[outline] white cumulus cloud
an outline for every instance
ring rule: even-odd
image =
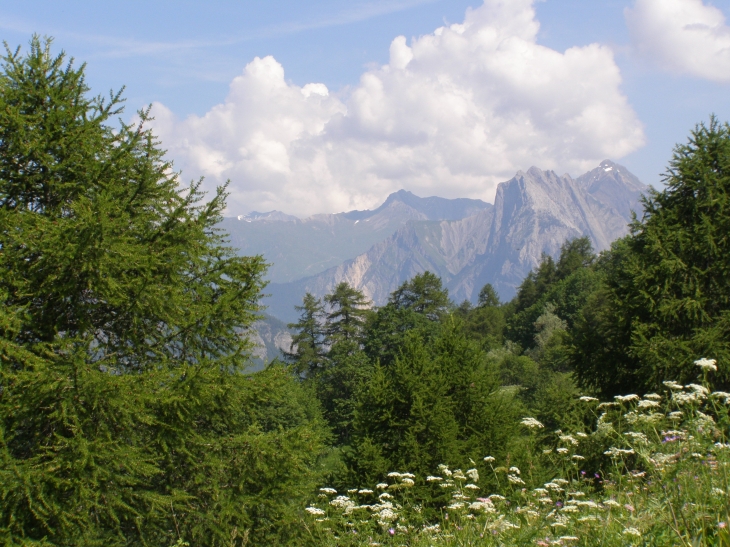
[[[641,55],[663,68],[679,74],[686,74],[710,80],[724,82],[730,81],[730,28],[726,23],[724,13],[714,6],[705,4],[702,0],[637,0],[634,7],[625,9],[625,15],[634,46]]]
[[[596,44],[558,52],[536,43],[539,27],[531,0],[486,0],[482,6],[467,11],[463,23],[437,28],[433,33],[407,41],[403,36],[393,39],[388,64],[365,71],[357,85],[338,96],[319,82],[299,87],[286,81],[283,67],[273,57],[255,58],[231,84],[227,99],[204,115],[179,120],[162,104],[154,104],[155,130],[186,178],[203,175],[213,184],[230,179],[229,213],[237,214],[254,210],[278,209],[299,215],[371,207],[379,203],[389,192],[404,188],[420,195],[493,199],[497,183],[532,165],[580,174],[605,158],[619,159],[644,144],[643,128],[620,89],[621,75],[609,48]]]

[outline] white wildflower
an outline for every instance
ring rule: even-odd
[[[647,437],[644,433],[638,432],[630,431],[625,433],[625,435],[630,437],[636,442],[642,444],[649,444],[649,441]]]
[[[509,472],[515,474],[520,475],[521,473],[521,471],[516,467],[514,466],[509,468]]]
[[[362,489],[357,492],[360,494],[373,494],[373,491],[369,489]]]
[[[387,489],[389,485],[386,483],[378,483],[376,486],[377,489]]]
[[[507,478],[510,483],[520,485],[524,485],[525,483],[521,478],[516,475],[510,474],[508,474]]]
[[[598,399],[594,397],[586,396],[582,396],[578,399],[581,401],[585,402],[589,402],[598,401]]]
[[[327,512],[321,509],[316,507],[310,506],[305,509],[309,514],[320,516],[318,515],[323,515]]]
[[[391,521],[397,518],[397,513],[390,508],[385,507],[377,514],[379,521],[384,522]]]
[[[393,478],[399,478],[401,475],[401,473],[397,472],[393,471],[395,472],[389,472],[387,476]]]
[[[574,445],[578,445],[579,443],[573,436],[569,435],[560,435],[559,437],[560,441]]]
[[[699,397],[704,399],[709,393],[709,390],[705,387],[701,385],[697,384],[689,384],[687,387],[691,389]]]
[[[385,499],[392,499],[393,497],[392,495],[386,492],[383,492],[377,497],[382,500]]]
[[[716,360],[712,359],[701,358],[701,359],[694,361],[694,364],[699,367],[704,371],[717,371]]]
[[[470,483],[464,486],[465,489],[474,490],[478,490],[479,488],[477,485]]]
[[[668,414],[668,417],[672,420],[681,420],[683,416],[683,413],[679,411],[673,411]]]
[[[338,496],[330,502],[330,505],[337,506],[342,506],[348,502],[351,502],[350,498],[346,496],[342,495]]]
[[[730,393],[718,391],[711,393],[712,398],[713,397],[724,399],[724,403],[726,404],[730,404]]]
[[[556,449],[556,453],[557,452],[560,454],[566,454],[568,453],[568,449],[563,447],[560,447]]]
[[[608,500],[604,500],[603,503],[605,506],[614,507],[621,507],[621,504],[616,501],[612,499],[606,499]]]
[[[585,460],[585,457],[582,456],[577,454],[575,454],[571,456],[572,459],[576,461],[580,461]]]
[[[526,417],[522,419],[521,424],[529,428],[543,428],[544,426],[543,424],[534,418],[530,417]]]
[[[426,481],[429,482],[438,482],[443,480],[443,478],[438,476],[427,476]]]
[[[582,432],[577,432],[575,435],[578,437],[582,438],[586,438],[589,436],[586,433]]]
[[[446,507],[450,508],[448,509],[460,509],[464,507],[464,503],[460,502],[455,502]]]
[[[638,395],[634,394],[630,394],[630,395],[623,396],[619,395],[615,396],[614,399],[619,402],[629,402],[641,399]]]
[[[605,451],[604,454],[613,457],[618,457],[622,455],[634,454],[635,453],[633,449],[621,449],[614,447],[610,447],[609,450]]]
[[[483,460],[488,463],[491,463],[495,461],[495,458],[491,456],[485,456]]]
[[[644,396],[645,399],[654,400],[661,400],[661,395],[654,393],[649,393]]]
[[[646,400],[642,400],[637,404],[638,408],[655,408],[660,406],[660,405],[657,401],[649,400],[648,400],[644,399]]]
[[[724,496],[725,495],[725,491],[723,489],[715,487],[713,487],[711,493],[714,495],[720,496]]]
[[[405,477],[407,478],[402,478],[401,483],[402,484],[407,487],[413,486],[415,484],[413,480],[414,479],[409,478]]]
[[[675,390],[681,390],[685,387],[675,381],[664,381],[663,384],[670,389]]]
[[[696,411],[696,413],[698,417],[701,421],[704,421],[710,423],[714,423],[714,418],[700,411]]]
[[[641,533],[638,529],[631,527],[627,527],[629,528],[624,529],[622,533],[626,535],[628,535],[636,537],[641,537]]]
[[[579,541],[579,538],[575,536],[561,536],[559,539],[563,541]]]
[[[603,402],[598,405],[597,409],[609,408],[617,406],[617,403],[615,402]]]
[[[479,474],[477,469],[473,468],[468,470],[467,469],[466,475],[474,482],[478,482],[479,478]]]

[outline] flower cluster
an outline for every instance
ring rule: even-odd
[[[499,467],[494,456],[484,456],[482,467],[475,466],[464,471],[441,464],[436,473],[420,479],[411,473],[393,472],[374,489],[352,489],[346,497],[327,487],[320,491],[328,503],[307,506],[306,512],[319,528],[323,545],[411,545],[415,547],[468,545],[503,546],[632,545],[727,544],[730,518],[730,440],[727,433],[729,393],[709,390],[706,385],[694,384],[682,385],[668,380],[664,394],[618,396],[612,402],[599,404],[595,397],[581,396],[580,401],[599,412],[593,431],[555,432],[556,447],[539,449],[533,457],[545,459],[564,474],[536,484],[532,471],[509,463]],[[415,517],[420,516],[423,507],[408,500],[416,488],[426,488],[446,495],[437,519],[429,522]],[[521,421],[533,434],[544,426],[532,417]],[[605,460],[593,472],[581,468],[597,455]],[[705,373],[714,371],[715,361],[703,359],[696,362]],[[364,495],[374,499],[363,503]]]

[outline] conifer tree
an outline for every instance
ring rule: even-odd
[[[312,465],[322,445],[316,412],[289,377],[274,369],[254,378],[241,375],[247,362],[246,330],[256,317],[265,265],[261,257],[236,257],[216,228],[226,201],[223,187],[205,203],[197,183],[184,189],[146,125],[148,115],[141,111],[139,125],[112,121],[122,111],[120,93],[105,99],[90,97],[83,70],[50,54],[50,42],[35,37],[26,56],[8,50],[0,70],[0,543],[7,545],[169,545],[180,539],[199,545],[239,544],[244,535],[260,544],[285,541],[294,518],[287,504],[312,486]]]
[[[333,292],[325,296],[324,300],[329,309],[326,319],[326,331],[328,342],[331,345],[341,341],[354,342],[360,335],[367,316],[369,312],[368,308],[370,303],[362,292],[352,287],[345,282],[341,282],[335,288]]]
[[[290,351],[286,353],[287,359],[293,363],[295,372],[300,375],[313,376],[323,367],[323,361],[325,357],[323,345],[324,341],[324,323],[325,314],[321,299],[315,297],[307,292],[303,299],[302,305],[294,307],[301,314],[298,322],[288,324],[288,328],[298,331],[292,338]]]
[[[700,356],[717,359],[719,370],[713,377],[722,389],[730,386],[730,241],[730,126],[712,117],[708,125],[700,124],[692,132],[687,144],[676,147],[664,179],[666,186],[661,192],[651,192],[644,201],[645,215],[633,223],[630,235],[616,243],[609,254],[599,262],[605,285],[585,307],[584,316],[573,338],[575,349],[572,360],[583,384],[597,388],[608,394],[654,388],[664,380],[695,381],[699,374],[692,362]]]

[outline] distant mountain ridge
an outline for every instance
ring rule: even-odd
[[[503,300],[511,297],[528,272],[538,264],[543,252],[555,257],[566,240],[587,234],[597,252],[608,248],[611,242],[627,233],[632,211],[641,212],[640,197],[648,188],[624,167],[606,159],[595,169],[575,179],[533,167],[498,186],[494,205],[464,218],[452,220],[410,220],[388,237],[375,244],[366,252],[313,276],[282,284],[272,283],[267,290],[273,295],[263,301],[271,314],[285,320],[296,318],[293,308],[307,291],[319,296],[326,294],[339,282],[344,281],[362,290],[377,306],[385,303],[390,293],[404,281],[426,270],[434,272],[443,279],[454,301],[474,300],[484,283],[492,283]]]
[[[317,274],[365,252],[375,244],[393,234],[396,230],[410,221],[420,221],[450,219],[455,220],[463,218],[492,207],[489,203],[474,199],[457,199],[453,200],[437,197],[421,198],[404,189],[390,195],[382,205],[374,210],[356,211],[334,214],[319,214],[303,219],[277,211],[264,213],[254,212],[236,217],[225,218],[220,225],[230,236],[230,244],[245,255],[262,254],[271,265],[267,275],[272,282],[288,282]]]

